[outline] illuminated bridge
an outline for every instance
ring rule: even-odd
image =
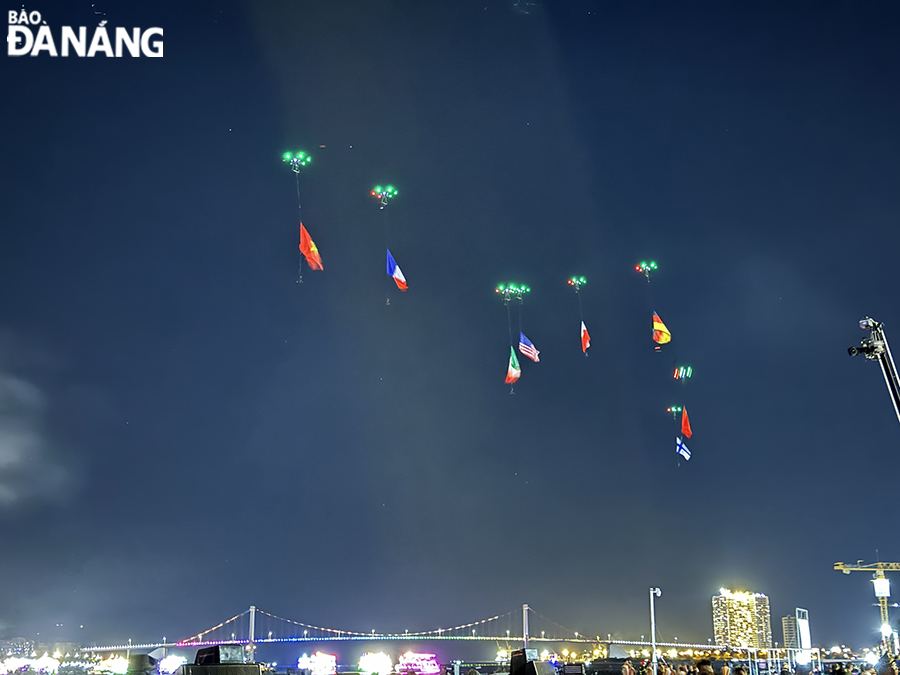
[[[161,647],[201,647],[228,643],[232,644],[255,645],[270,643],[314,643],[319,642],[435,640],[547,643],[556,642],[615,645],[628,649],[651,647],[649,641],[635,641],[603,639],[599,636],[589,636],[559,624],[538,613],[526,604],[520,609],[456,626],[423,631],[406,631],[402,633],[362,632],[324,627],[280,617],[252,606],[245,611],[193,636],[173,642],[135,643],[86,648],[85,651],[102,652],[155,649]],[[725,648],[718,645],[657,642],[657,647],[668,648],[708,650]]]

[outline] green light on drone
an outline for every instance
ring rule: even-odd
[[[504,296],[508,298],[514,296],[521,298],[523,294],[530,293],[530,287],[522,285],[507,283],[505,284],[499,284],[495,289],[496,293],[504,294]]]
[[[308,165],[311,161],[311,155],[303,151],[299,151],[294,153],[289,152],[283,153],[283,161],[291,166],[292,170],[299,173],[299,169]]]
[[[398,195],[398,189],[392,185],[383,186],[377,185],[371,190],[371,195],[377,198],[384,203]]]

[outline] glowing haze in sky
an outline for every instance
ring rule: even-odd
[[[5,58],[0,218],[0,406],[0,634],[105,643],[190,636],[254,605],[281,616],[345,630],[426,630],[473,621],[528,605],[583,634],[635,638],[648,632],[647,589],[658,586],[659,636],[703,643],[712,635],[711,598],[721,586],[768,594],[777,637],[780,617],[807,607],[814,644],[866,644],[877,639],[878,616],[868,578],[833,572],[835,561],[900,561],[900,547],[887,535],[899,430],[877,366],[845,355],[864,335],[856,323],[869,314],[900,340],[896,292],[899,11],[895,3],[777,4],[578,2],[224,2],[41,3],[40,12],[52,25],[163,27],[164,58]],[[503,380],[519,320],[493,291],[501,283],[527,284],[520,328],[540,351],[540,363],[523,358],[514,397]],[[325,265],[298,283],[296,179],[281,155],[299,150],[313,156],[301,175],[303,219]],[[675,454],[681,419],[671,408],[690,408],[690,462]],[[409,283],[404,294],[384,272],[387,247]],[[672,337],[655,352],[650,318],[656,311]],[[386,216],[370,193],[375,185],[396,187]],[[592,346],[586,359],[580,345],[579,301]],[[634,265],[657,262],[650,285]],[[566,281],[585,277],[577,297]]]

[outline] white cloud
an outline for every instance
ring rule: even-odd
[[[64,482],[65,472],[51,457],[51,450],[46,431],[47,397],[35,381],[24,376],[12,372],[7,364],[23,361],[9,358],[16,352],[15,342],[8,339],[8,333],[2,341],[2,353],[0,357],[0,507],[15,504],[27,498],[52,496]]]

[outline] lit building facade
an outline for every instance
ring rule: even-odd
[[[784,637],[784,647],[787,649],[799,649],[799,631],[798,633],[796,618],[793,616],[782,617],[782,625]]]
[[[768,597],[759,593],[735,592],[722,588],[719,595],[712,597],[714,637],[717,644],[738,647],[751,647],[761,649],[772,648],[771,616]]]
[[[797,607],[793,616],[784,617],[782,620],[782,625],[784,633],[784,646],[788,649],[793,649],[806,651],[811,649],[811,642],[808,610]]]

